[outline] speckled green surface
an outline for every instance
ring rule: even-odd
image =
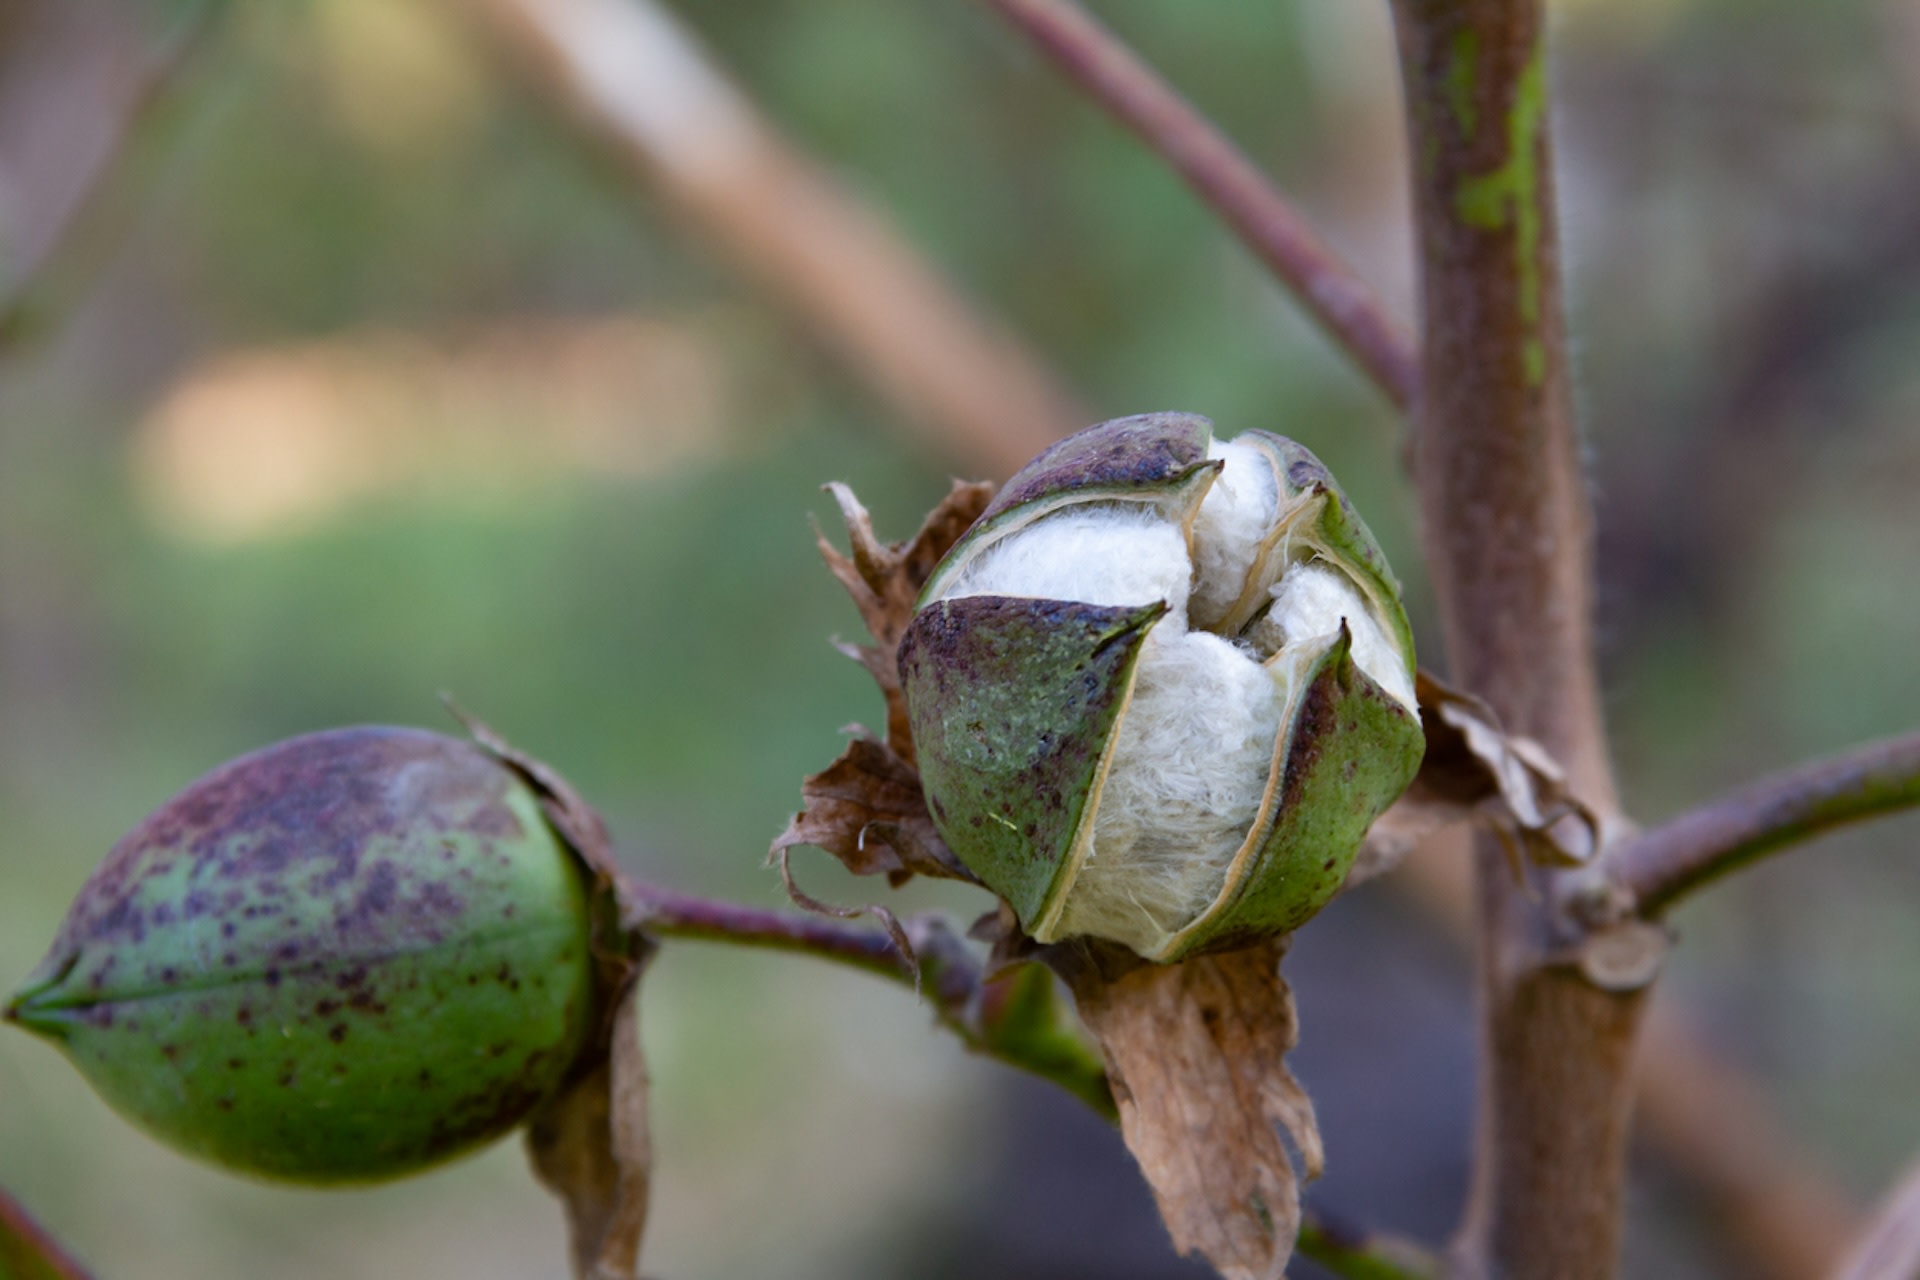
[[[180,1150],[248,1173],[324,1183],[396,1176],[455,1155],[506,1132],[555,1089],[579,1051],[592,1012],[586,888],[574,858],[547,826],[529,789],[482,748],[419,731],[364,727],[297,738],[231,763],[189,787],[122,839],[82,889],[46,958],[8,1008],[9,1016],[58,1044],[111,1106]]]

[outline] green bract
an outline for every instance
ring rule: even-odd
[[[1259,431],[1216,444],[1206,418],[1160,413],[1102,423],[1058,443],[1019,472],[932,574],[898,656],[929,807],[945,840],[974,873],[1011,904],[1027,932],[1044,943],[1080,935],[1109,939],[1160,962],[1296,928],[1338,891],[1368,826],[1410,783],[1424,748],[1413,684],[1414,650],[1396,582],[1379,549],[1325,468],[1300,444]]]
[[[293,739],[228,764],[180,793],[118,843],[80,892],[47,957],[5,1013],[56,1043],[116,1110],[181,1150],[249,1173],[312,1183],[400,1176],[502,1135],[555,1092],[580,1052],[594,1018],[586,877],[547,823],[533,793],[514,772],[481,747],[412,729],[353,728]]]

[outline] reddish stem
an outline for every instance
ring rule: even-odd
[[[1612,856],[1616,872],[1644,915],[1657,915],[1705,885],[1765,855],[1840,826],[1920,804],[1920,733],[1866,745],[1832,758],[1804,764],[1770,776],[1692,810],[1631,840]]]
[[[8,1280],[90,1280],[89,1273],[62,1248],[4,1189],[0,1189],[0,1276]]]
[[[1115,35],[1071,0],[989,0],[1070,78],[1161,156],[1300,300],[1317,323],[1346,350],[1397,406],[1408,408],[1419,395],[1419,358],[1408,336],[1358,274],[1321,240],[1301,215],[1234,144]]]

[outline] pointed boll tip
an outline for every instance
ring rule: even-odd
[[[11,997],[4,1007],[0,1007],[0,1022],[11,1024],[25,1031],[47,1039],[60,1039],[61,1024],[58,1019],[47,1016],[45,1011],[36,1006],[33,992],[20,992]]]
[[[9,1023],[37,1036],[53,1041],[64,1041],[70,1029],[70,1020],[65,1006],[50,999],[72,966],[70,962],[56,968],[44,962],[0,1008],[0,1022]]]

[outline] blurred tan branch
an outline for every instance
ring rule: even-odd
[[[108,222],[125,218],[132,202],[111,199],[113,186],[127,174],[126,155],[171,102],[193,57],[207,46],[224,11],[224,0],[196,0],[153,47],[145,47],[139,21],[116,4],[43,1],[9,8],[0,55],[0,245],[0,350],[35,328],[36,312],[58,303],[56,276],[90,266],[100,253],[81,255],[77,246],[109,236]]]
[[[1911,1280],[1920,1274],[1920,1165],[1914,1165],[1905,1175],[1880,1208],[1876,1216],[1839,1266],[1830,1273],[1829,1280]]]
[[[690,225],[841,354],[886,402],[958,465],[998,476],[1009,474],[1053,439],[1092,420],[1065,388],[1009,334],[970,305],[883,215],[840,185],[821,164],[783,137],[669,12],[648,0],[451,0],[524,69],[537,91],[566,103],[589,129],[681,209]]]
[[[1752,1079],[1709,1047],[1682,1010],[1656,996],[1642,1030],[1642,1063],[1636,1107],[1640,1143],[1659,1154],[1682,1179],[1718,1235],[1739,1247],[1749,1274],[1769,1280],[1800,1280],[1829,1267],[1861,1227],[1861,1212],[1839,1192],[1830,1175],[1781,1127],[1774,1105]]]

